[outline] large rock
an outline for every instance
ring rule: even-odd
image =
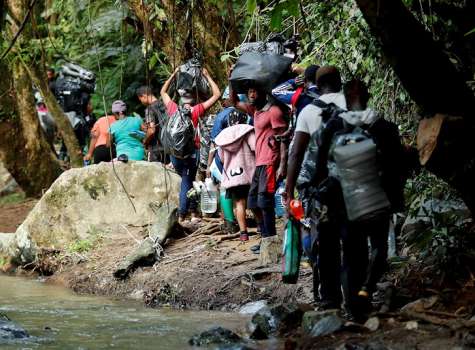
[[[242,340],[240,336],[230,330],[220,327],[214,327],[210,329],[192,337],[189,341],[189,344],[193,346],[206,346],[212,344],[229,344],[236,343]]]
[[[122,225],[140,226],[156,224],[156,209],[168,201],[170,206],[177,205],[180,181],[179,176],[165,168],[161,163],[141,162],[115,163],[116,176],[111,163],[103,163],[82,168],[71,169],[62,174],[52,185],[36,205],[25,220],[18,228],[15,234],[15,241],[10,250],[10,255],[21,263],[34,261],[38,247],[62,248],[79,239],[87,239],[94,235],[105,235],[116,230],[124,230]],[[122,187],[121,180],[127,192],[128,196]],[[135,213],[131,200],[136,209]]]
[[[462,201],[456,200],[443,200],[434,198],[423,202],[420,205],[417,200],[414,205],[413,202],[411,211],[416,213],[413,216],[409,215],[406,219],[401,229],[402,235],[409,239],[417,234],[426,230],[432,226],[433,216],[437,214],[438,220],[445,222],[449,222],[452,216],[457,218],[456,224],[461,225],[471,219],[471,212]]]
[[[300,306],[292,304],[285,305],[283,304],[278,304],[271,307],[265,306],[256,313],[253,316],[248,326],[251,339],[258,340],[267,339],[274,334],[284,334],[300,326],[304,312]]]
[[[330,315],[325,317],[315,324],[310,333],[311,336],[316,337],[328,335],[333,333],[343,328],[344,322],[338,315]]]
[[[4,315],[0,314],[0,345],[5,341],[28,338],[29,334],[22,328],[14,323],[7,317]]]

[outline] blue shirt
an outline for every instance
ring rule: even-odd
[[[292,98],[295,93],[295,79],[291,79],[281,84],[272,90],[272,95],[279,101],[290,106]],[[306,95],[304,90],[297,101],[295,107],[296,113],[297,118],[303,108],[313,101],[314,98]],[[310,85],[307,90],[319,95],[316,85]]]
[[[116,146],[116,152],[117,156],[122,154],[126,154],[130,160],[144,160],[144,148],[142,142],[135,137],[132,136],[133,132],[141,131],[140,130],[142,124],[142,120],[140,117],[136,117],[128,116],[123,119],[119,120],[111,125],[110,132],[114,139]]]

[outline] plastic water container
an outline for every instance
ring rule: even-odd
[[[235,218],[233,210],[233,202],[231,198],[226,198],[226,190],[223,188],[221,188],[220,193],[220,203],[221,209],[223,213],[224,219],[229,222],[234,222]]]
[[[285,191],[285,184],[284,182],[280,182],[275,194],[275,215],[278,217],[283,217],[285,214],[285,208],[283,198],[283,194]]]
[[[201,209],[202,213],[208,214],[212,214],[216,212],[218,207],[218,198],[219,194],[216,186],[211,178],[207,178],[203,187],[201,191]]]

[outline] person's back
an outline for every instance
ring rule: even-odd
[[[142,142],[138,138],[133,136],[133,134],[141,131],[142,121],[140,117],[132,116],[127,116],[113,124],[110,129],[115,141],[116,147],[116,155],[126,154],[130,160],[144,160],[144,148]]]

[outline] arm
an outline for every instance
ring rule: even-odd
[[[141,126],[141,130],[145,132],[146,134],[144,139],[143,142],[146,146],[150,143],[156,131],[156,127],[154,122],[150,122],[148,123],[143,123]]]
[[[179,67],[178,67],[163,85],[160,91],[160,95],[165,106],[169,106],[168,105],[171,100],[171,98],[168,94],[168,92],[167,92],[171,83],[179,69]]]
[[[211,177],[211,173],[210,168],[215,156],[216,150],[214,143],[211,144],[213,145],[211,145],[208,157],[207,167],[206,172],[206,176],[207,178]]]
[[[294,191],[296,183],[308,144],[310,139],[310,135],[308,133],[297,131],[294,136],[294,141],[293,146],[290,152],[288,163],[286,189],[286,200],[287,206],[294,197]]]
[[[285,104],[291,104],[291,100],[293,95],[295,91],[295,79],[291,79],[279,85],[272,90],[272,95],[279,101]]]
[[[211,77],[206,69],[203,69],[203,74],[204,76],[207,80],[210,85],[212,92],[212,96],[202,104],[204,109],[207,110],[215,103],[219,98],[221,94],[219,87],[217,85]]]
[[[280,145],[280,158],[279,167],[276,174],[277,180],[277,181],[281,181],[282,180],[286,177],[287,167],[288,149],[287,142],[281,140]]]
[[[95,147],[95,145],[97,141],[97,137],[92,131],[91,133],[91,138],[89,148],[87,153],[84,157],[83,159],[87,161],[88,161],[92,158]]]

